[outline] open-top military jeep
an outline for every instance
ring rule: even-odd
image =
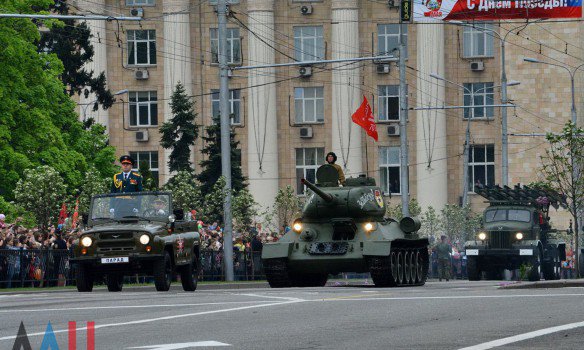
[[[104,276],[109,291],[121,291],[124,276],[138,274],[153,275],[156,291],[168,291],[174,274],[178,272],[184,291],[192,291],[196,290],[199,267],[199,258],[200,238],[195,221],[183,221],[182,211],[173,211],[171,194],[164,192],[142,192],[137,193],[108,194],[96,195],[92,199],[87,222],[89,229],[83,233],[74,249],[74,256],[72,260],[76,265],[77,290],[81,292],[91,292],[95,281]]]

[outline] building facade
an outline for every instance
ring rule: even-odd
[[[399,111],[399,71],[395,62],[358,62],[241,70],[233,70],[230,82],[231,123],[241,147],[242,170],[248,178],[251,192],[259,203],[266,207],[272,203],[278,189],[291,184],[301,196],[304,190],[299,178],[313,179],[327,152],[334,151],[347,176],[366,174],[376,178],[390,202],[397,204],[400,200],[400,153],[399,120],[407,115],[410,195],[426,206],[440,208],[447,203],[460,203],[463,187],[463,155],[466,126],[470,123],[470,147],[468,177],[469,200],[475,210],[484,208],[483,198],[473,194],[474,186],[501,184],[501,112],[499,107],[472,107],[500,104],[501,43],[505,42],[508,80],[521,81],[520,85],[508,88],[508,96],[518,107],[508,110],[509,145],[509,184],[537,182],[537,168],[545,149],[545,138],[513,135],[558,131],[570,117],[570,78],[557,68],[523,62],[525,55],[574,64],[583,57],[581,25],[577,23],[538,24],[515,28],[519,23],[433,24],[407,24],[404,36],[407,41],[407,94],[409,111]],[[118,15],[141,14],[145,20],[141,22],[88,22],[94,35],[92,39],[96,53],[91,68],[96,71],[105,71],[111,91],[127,90],[108,111],[86,111],[86,117],[93,117],[108,127],[111,142],[120,154],[130,153],[140,162],[146,161],[161,184],[171,177],[167,168],[168,153],[160,147],[158,127],[171,117],[168,103],[174,87],[180,81],[196,103],[197,124],[208,126],[219,113],[219,85],[217,17],[213,1],[165,0],[94,0],[77,2],[80,11]],[[385,1],[343,0],[300,1],[250,0],[229,0],[231,15],[228,21],[228,61],[232,67],[396,54],[400,31],[398,8]],[[350,118],[365,96],[369,100],[376,118],[380,141],[371,140]],[[192,161],[197,172],[204,140],[199,137],[192,153]],[[458,109],[412,110],[429,106],[468,106]],[[432,78],[430,74],[440,75],[452,83]],[[584,111],[581,100],[578,95],[578,109]],[[80,100],[81,108],[91,99]],[[579,77],[576,86],[584,86]]]

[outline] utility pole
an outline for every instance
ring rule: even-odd
[[[233,264],[232,220],[231,213],[231,159],[230,136],[229,85],[227,53],[227,9],[226,0],[218,0],[217,4],[218,20],[218,41],[219,51],[218,55],[220,72],[220,86],[219,103],[221,134],[221,154],[222,174],[225,179],[224,223],[223,232],[223,247],[224,255],[225,277],[226,281],[234,281]]]
[[[400,3],[400,15],[399,52],[399,72],[400,82],[399,87],[400,119],[399,123],[400,127],[400,185],[402,212],[403,217],[409,216],[409,185],[408,180],[409,176],[408,161],[407,127],[408,115],[407,87],[406,74],[406,57],[407,47],[404,38],[404,33],[407,29],[407,21],[411,20],[407,13],[411,14],[411,1],[403,0]]]
[[[507,108],[501,109],[502,125],[502,185],[507,186],[509,181],[508,172],[508,142],[507,119]],[[505,40],[501,40],[501,98],[501,104],[503,105],[507,104],[507,79],[505,67]]]

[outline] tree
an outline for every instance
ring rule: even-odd
[[[100,173],[94,167],[90,167],[85,174],[85,179],[81,188],[78,199],[79,199],[79,213],[88,213],[91,201],[92,196],[99,194],[107,193],[110,187],[112,179],[102,177]]]
[[[185,211],[195,209],[200,212],[202,205],[202,199],[198,184],[196,183],[195,178],[192,172],[183,170],[179,172],[164,185],[164,190],[172,193],[174,208],[181,209]]]
[[[268,226],[273,231],[278,232],[280,227],[283,225],[287,225],[291,224],[293,220],[301,215],[302,204],[300,198],[296,195],[293,186],[288,185],[284,188],[279,188],[274,201],[274,205],[265,212],[264,219]],[[274,223],[278,225],[278,228],[271,227]]]
[[[255,218],[258,214],[258,205],[251,194],[248,190],[244,188],[238,193],[233,195],[232,207],[233,219],[234,222],[233,226],[234,230],[241,233],[246,232],[252,227]]]
[[[403,218],[402,209],[402,204],[397,204],[394,208],[388,205],[386,211],[386,215],[399,221]],[[415,217],[419,217],[422,211],[419,204],[415,198],[411,198],[409,204],[409,208],[410,216]]]
[[[212,187],[210,192],[204,195],[204,206],[201,214],[205,222],[211,223],[215,221],[223,225],[223,212],[224,214],[223,206],[225,199],[226,195],[225,184],[225,178],[221,176],[217,181]]]
[[[546,155],[541,157],[542,162],[541,171],[546,186],[565,196],[568,210],[572,216],[574,224],[574,228],[575,254],[574,259],[576,272],[579,273],[579,230],[582,225],[577,215],[584,209],[584,176],[581,175],[584,170],[584,129],[577,127],[573,122],[567,122],[561,133],[557,134],[548,133],[546,138],[550,146],[546,151]]]
[[[49,30],[41,31],[41,35],[37,43],[38,52],[55,54],[64,65],[64,69],[60,77],[69,95],[82,94],[87,98],[90,93],[95,93],[97,101],[94,106],[95,111],[100,104],[105,110],[111,107],[115,99],[112,93],[106,87],[106,78],[104,72],[87,71],[83,66],[92,60],[94,55],[94,49],[91,43],[92,34],[86,23],[68,19],[56,21],[38,22],[39,26],[47,26]],[[47,11],[61,15],[69,15],[69,8],[66,0],[43,1],[50,4]],[[98,38],[98,40],[106,40],[106,38]],[[38,9],[46,9],[43,7]]]
[[[58,216],[59,210],[65,196],[66,187],[63,180],[57,171],[49,166],[41,166],[26,172],[24,178],[18,181],[15,191],[17,203],[34,215],[36,219],[37,225],[43,229],[47,228],[49,223]]]
[[[196,113],[194,111],[194,104],[186,93],[183,85],[179,82],[176,86],[175,90],[172,95],[170,105],[173,117],[167,122],[163,123],[160,128],[161,138],[161,146],[166,149],[172,149],[169,159],[168,165],[171,172],[185,170],[192,170],[190,159],[191,152],[190,147],[194,145],[195,141],[198,137],[198,125],[195,124]]]
[[[425,236],[428,237],[431,244],[436,241],[440,234],[440,222],[439,217],[435,209],[430,205],[423,213],[421,217],[421,226],[420,233]]]
[[[456,205],[446,204],[444,208],[441,210],[440,221],[440,227],[444,234],[450,237],[451,241],[458,241],[461,243],[465,241],[481,227],[481,214],[476,214],[471,210],[470,205],[463,207]]]
[[[139,171],[142,176],[143,190],[146,191],[153,191],[157,190],[158,186],[158,184],[151,171],[149,165],[148,161],[145,160],[139,163]]]
[[[201,152],[209,157],[199,163],[203,170],[197,175],[197,179],[201,185],[201,191],[204,197],[210,193],[214,185],[222,175],[221,170],[221,147],[220,126],[217,119],[214,124],[206,128],[207,136],[202,136],[205,142],[205,146]],[[240,150],[238,148],[239,142],[235,140],[233,131],[231,131],[230,138],[231,160],[232,189],[237,193],[242,189],[247,187],[241,168]]]

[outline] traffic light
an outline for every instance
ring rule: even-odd
[[[412,21],[412,16],[413,10],[412,5],[413,7],[412,0],[401,0],[400,13],[400,22],[404,22],[408,23]]]

